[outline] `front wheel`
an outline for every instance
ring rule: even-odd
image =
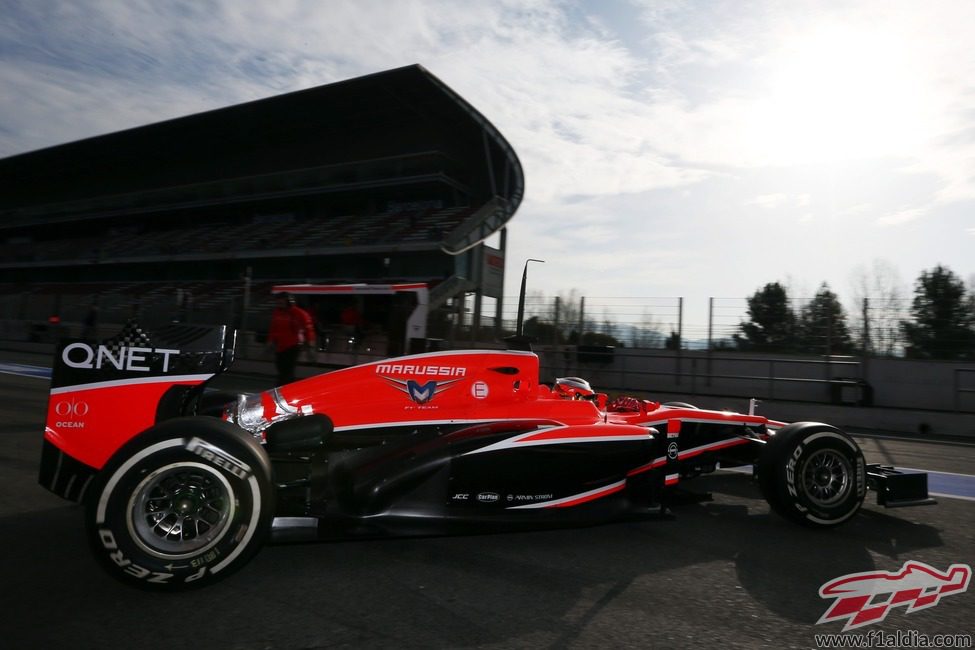
[[[859,510],[866,493],[866,469],[862,453],[855,441],[837,428],[821,423],[796,423],[784,427],[775,434],[763,449],[757,468],[759,485],[764,496],[774,511],[786,518],[812,527],[831,527],[845,522]]]
[[[187,417],[167,421],[142,434],[122,448],[102,471],[98,487],[87,505],[86,518],[90,542],[99,561],[117,579],[143,587],[167,590],[194,587],[214,582],[240,567],[257,552],[269,532],[273,511],[273,494],[269,459],[254,438],[225,422],[213,418]]]

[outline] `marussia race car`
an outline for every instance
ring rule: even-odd
[[[278,538],[413,534],[587,524],[667,509],[680,482],[721,467],[754,465],[760,490],[775,512],[801,524],[822,528],[841,524],[857,512],[869,487],[877,490],[878,503],[888,506],[929,504],[926,474],[866,464],[855,440],[831,425],[809,422],[786,424],[757,415],[701,410],[685,404],[663,404],[624,396],[610,402],[578,377],[539,383],[539,357],[528,351],[467,351],[427,353],[374,362],[330,372],[256,394],[227,395],[204,391],[207,381],[233,361],[234,333],[229,329],[172,325],[150,333],[130,323],[116,338],[100,342],[62,341],[55,359],[39,481],[55,494],[85,504],[88,535],[96,557],[116,578],[147,587],[169,589],[207,584],[244,565],[273,531]]]

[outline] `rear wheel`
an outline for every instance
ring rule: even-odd
[[[113,577],[145,588],[176,589],[209,584],[239,568],[257,552],[267,535],[273,513],[273,496],[269,460],[256,440],[228,423],[212,418],[197,417],[171,419],[145,432],[122,448],[103,470],[97,488],[88,503],[86,513],[90,542],[98,559]]]
[[[863,501],[866,489],[866,469],[862,453],[856,443],[847,434],[832,426],[816,423],[796,423],[787,426],[777,432],[764,448],[758,463],[758,478],[761,491],[773,510],[784,517],[802,524],[817,527],[831,527],[844,522],[857,512]]]

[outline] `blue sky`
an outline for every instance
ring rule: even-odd
[[[664,0],[477,2],[327,0],[169,2],[105,0],[0,2],[0,156],[414,63],[421,63],[477,106],[515,146],[526,170],[527,196],[510,227],[508,288],[515,290],[522,260],[530,256],[548,261],[532,268],[532,285],[550,294],[573,289],[586,296],[684,296],[691,313],[701,313],[708,297],[745,297],[769,281],[786,281],[797,296],[811,296],[823,280],[848,301],[874,281],[899,284],[906,298],[919,271],[944,263],[966,280],[975,276],[975,47],[975,3],[964,1],[680,1]],[[870,277],[878,264],[886,278]]]

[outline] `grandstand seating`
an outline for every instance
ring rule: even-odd
[[[270,309],[267,286],[253,286],[249,311],[243,314],[243,276],[292,282],[383,282],[440,279],[454,294],[441,290],[430,309],[473,286],[467,277],[476,258],[464,252],[507,223],[522,199],[524,184],[520,163],[511,147],[484,116],[419,65],[108,134],[0,160],[0,318],[42,324],[56,312],[66,324],[79,325],[97,298],[102,323],[123,323],[134,309],[155,320],[188,319],[194,322],[245,322],[257,332]]]
[[[23,243],[8,243],[0,245],[0,262],[37,262],[141,258],[230,251],[241,252],[274,249],[326,249],[375,244],[416,243],[437,243],[448,232],[459,225],[472,211],[467,206],[435,210],[425,209],[411,211],[398,209],[367,216],[344,215],[325,219],[303,220],[270,226],[250,221],[236,224],[214,223],[184,228],[161,230],[129,230],[122,232],[108,232],[93,237]]]

